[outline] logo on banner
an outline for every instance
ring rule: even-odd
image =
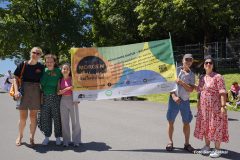
[[[83,94],[79,94],[78,98],[85,98],[85,95]]]
[[[112,95],[112,91],[110,90],[106,90],[105,93],[105,95],[110,96]]]
[[[86,57],[85,57],[81,60],[79,62],[77,68],[77,73],[80,74],[86,73],[87,74],[102,74],[107,72],[107,68],[105,62],[98,57],[94,56],[88,56]]]

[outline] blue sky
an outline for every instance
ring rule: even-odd
[[[15,63],[14,65],[14,60],[9,59],[1,60],[0,58],[0,74],[7,73],[8,70],[11,70],[13,73],[16,67]]]
[[[9,4],[9,2],[5,1],[4,2],[0,2],[0,8],[6,8],[7,4]]]
[[[16,67],[16,65],[15,65],[13,60],[9,59],[1,60],[0,58],[0,74],[3,73],[5,73],[9,70],[14,71]],[[8,2],[1,2],[0,4],[0,8],[6,8],[6,5],[10,3]]]

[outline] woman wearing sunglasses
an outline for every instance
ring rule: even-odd
[[[23,134],[26,123],[26,121],[28,116],[28,112],[29,110],[30,124],[30,145],[33,146],[35,145],[34,141],[34,137],[36,129],[37,121],[37,113],[40,108],[40,79],[42,75],[44,70],[44,66],[40,63],[37,61],[41,58],[42,52],[41,48],[37,47],[33,47],[31,50],[30,55],[30,60],[23,62],[19,64],[14,72],[15,79],[14,77],[15,94],[14,97],[16,100],[19,99],[21,100],[18,108],[20,113],[19,128],[19,134],[17,139],[16,140],[16,146],[20,146],[22,142]],[[22,81],[21,88],[21,94],[18,89],[17,90],[18,86],[17,80],[21,77]]]
[[[209,56],[204,59],[204,74],[200,77],[199,84],[197,87],[197,90],[200,94],[198,103],[197,105],[198,109],[195,129],[194,134],[195,137],[202,140],[205,139],[205,146],[201,150],[202,154],[206,154],[210,153],[209,157],[216,158],[221,156],[220,146],[221,142],[228,142],[229,140],[228,127],[228,123],[226,105],[226,91],[223,76],[215,72],[214,63],[213,58]],[[210,149],[210,142],[215,142],[215,148],[212,152]]]

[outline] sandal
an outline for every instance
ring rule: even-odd
[[[173,143],[168,143],[166,147],[167,152],[168,151],[172,151],[174,147],[173,148]]]
[[[192,153],[196,150],[189,144],[186,145],[185,143],[184,148],[185,150],[191,153]]]
[[[21,146],[22,142],[20,141],[22,141],[22,137],[18,137],[16,140],[16,146]]]
[[[34,139],[32,138],[30,138],[30,146],[33,147],[35,146]]]

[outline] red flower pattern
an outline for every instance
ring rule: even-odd
[[[220,94],[226,94],[226,91],[223,77],[219,74],[212,72],[209,76],[205,75],[200,78],[198,87],[197,89],[201,96],[200,97],[200,108],[197,113],[196,126],[195,125],[194,136],[197,138],[202,140],[205,136],[209,140],[215,142],[228,142],[229,140],[228,127],[228,121],[227,114],[221,112],[221,107]]]

